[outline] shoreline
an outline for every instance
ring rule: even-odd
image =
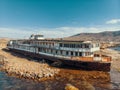
[[[0,51],[0,62],[1,68],[0,66],[1,71],[3,71],[7,73],[7,75],[14,76],[19,78],[32,79],[30,80],[40,81],[53,78],[56,74],[58,74],[60,70],[56,68],[51,67],[47,64],[43,62],[39,62],[39,63],[34,61],[30,61],[25,58],[20,57],[16,56],[13,56],[9,53],[5,52],[1,50]]]
[[[63,86],[64,88],[66,84],[69,83],[79,88],[81,87],[82,82],[85,82],[91,84],[92,86],[99,87],[105,87],[103,86],[98,85],[94,82],[99,82],[99,84],[104,83],[109,83],[111,82],[111,78],[110,76],[111,72],[109,73],[98,71],[91,71],[77,70],[65,69],[50,67],[48,64],[40,62],[31,61],[24,57],[21,57],[17,56],[17,54],[13,56],[11,53],[0,50],[0,56],[1,54],[3,58],[4,56],[4,60],[2,59],[0,59],[0,63],[4,64],[3,65],[2,68],[3,68],[2,70],[7,73],[8,76],[16,77],[21,79],[25,79],[39,82],[44,81],[51,80],[55,81],[54,80],[58,81],[62,84],[64,84]],[[120,55],[120,53],[118,51],[110,49],[105,49],[100,51],[102,52],[102,53],[107,55],[112,56],[113,59],[111,68],[117,70],[119,65],[120,65],[119,61]],[[48,75],[49,72],[48,71],[52,72],[52,76]],[[5,62],[4,63],[2,62],[1,61],[1,60]],[[42,77],[38,75],[43,75]],[[117,80],[116,78],[115,82]],[[117,63],[117,67],[116,65]],[[113,77],[112,79],[114,79]],[[80,86],[77,86],[78,85]]]
[[[81,80],[85,80],[85,77],[87,81],[88,80],[92,78],[93,79],[100,79],[98,78],[103,79],[107,77],[107,76],[109,77],[108,72],[98,71],[88,71],[73,69],[57,68],[49,66],[48,64],[41,61],[41,62],[30,61],[24,57],[12,56],[13,59],[9,59],[4,56],[4,55],[2,56],[0,55],[2,58],[3,56],[2,60],[2,62],[0,58],[0,63],[2,66],[2,71],[6,72],[8,75],[13,76],[20,78],[31,79],[31,80],[40,81],[54,78],[61,77],[59,78],[63,77],[67,77],[64,75],[68,74],[72,74],[77,73],[75,74],[84,75],[82,76],[81,76]],[[106,82],[107,81],[111,80],[109,79],[111,78],[107,78]],[[95,76],[93,76],[90,74],[95,74]],[[10,54],[8,51],[7,54]],[[10,55],[7,56],[9,57],[12,55],[8,56]],[[78,73],[75,72],[77,71]]]
[[[102,50],[100,51],[104,54],[112,57],[111,68],[113,68],[114,70],[114,68],[118,70],[120,73],[119,69],[120,71],[120,66],[119,68],[120,62],[120,51],[116,50],[115,50],[108,48],[109,49]]]

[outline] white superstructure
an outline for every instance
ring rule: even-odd
[[[21,50],[29,52],[31,52],[39,54],[43,54],[51,56],[63,57],[67,57],[70,58],[68,57],[79,56],[83,57],[88,56],[93,56],[93,54],[95,51],[99,51],[100,49],[100,44],[95,42],[87,41],[76,41],[68,40],[64,40],[60,39],[62,40],[45,39],[44,40],[43,35],[31,35],[30,39],[26,40],[11,40],[8,44],[8,48],[14,49]]]

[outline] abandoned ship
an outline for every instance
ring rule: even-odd
[[[17,52],[30,57],[39,59],[39,60],[43,59],[55,62],[60,62],[64,65],[68,65],[72,67],[76,67],[81,69],[90,70],[106,71],[108,72],[110,71],[111,61],[111,57],[100,54],[93,53],[100,50],[100,44],[98,42],[86,41],[77,41],[73,40],[53,39],[45,39],[43,35],[38,35],[38,34],[36,35],[31,35],[29,39],[22,39],[14,40],[10,40],[7,45],[7,48],[11,51]]]

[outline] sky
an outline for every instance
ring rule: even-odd
[[[65,37],[80,33],[87,33],[91,32],[93,33],[105,31],[111,31],[120,30],[120,0],[0,0],[0,37],[19,38],[26,38],[30,36],[32,34],[42,34],[46,37],[55,38],[61,37]]]

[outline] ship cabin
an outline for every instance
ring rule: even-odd
[[[95,51],[99,51],[100,49],[100,44],[96,42],[88,41],[82,41],[68,40],[58,39],[60,40],[54,39],[44,39],[42,35],[31,35],[29,39],[19,40],[13,40],[9,41],[8,46],[8,48],[20,50],[34,53],[39,54],[43,54],[48,56],[52,56],[65,58],[78,57],[91,57],[93,56]]]

